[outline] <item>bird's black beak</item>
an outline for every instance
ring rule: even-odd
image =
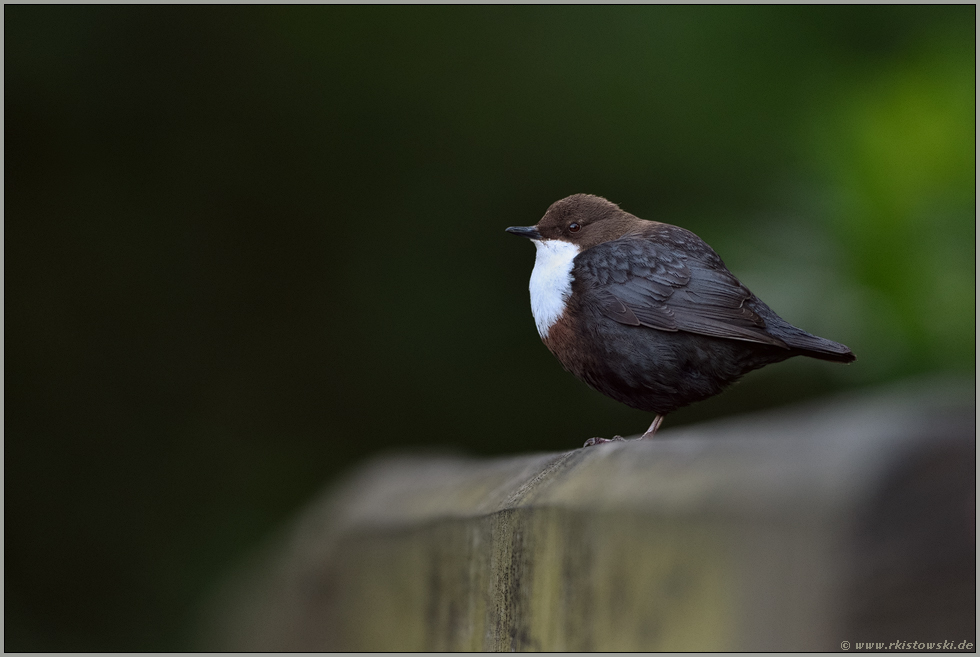
[[[534,226],[529,226],[525,227],[519,226],[515,226],[504,229],[509,233],[524,237],[531,239],[541,239],[541,235]]]

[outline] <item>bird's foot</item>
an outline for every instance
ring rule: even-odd
[[[621,436],[617,435],[612,438],[608,439],[600,437],[594,437],[589,439],[584,443],[584,447],[594,446],[605,443],[618,442],[625,442],[626,440]]]

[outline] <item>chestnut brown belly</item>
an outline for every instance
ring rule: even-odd
[[[641,326],[629,326],[620,324],[597,313],[573,321],[566,312],[550,329],[544,342],[565,368],[596,390],[631,407],[653,413],[664,414],[719,393],[750,371],[795,355],[790,350],[743,341],[708,337],[680,331],[668,332]]]

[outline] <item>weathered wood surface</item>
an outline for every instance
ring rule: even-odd
[[[208,624],[208,647],[235,650],[606,650],[837,650],[843,641],[975,640],[975,409],[973,384],[935,383],[663,432],[656,440],[605,445],[568,452],[482,460],[447,456],[395,456],[372,461],[314,503],[217,595]]]

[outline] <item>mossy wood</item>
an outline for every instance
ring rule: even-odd
[[[612,444],[560,453],[483,460],[448,456],[397,456],[373,461],[310,506],[293,526],[223,587],[209,619],[210,647],[235,650],[504,651],[836,650],[846,641],[946,638],[975,641],[975,460],[973,391],[967,386],[930,386],[930,393],[909,389],[664,432],[654,440]]]

